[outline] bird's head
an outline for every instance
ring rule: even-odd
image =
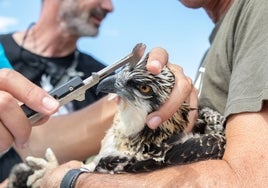
[[[114,75],[110,76],[106,78],[100,82],[97,88],[97,92],[115,93],[120,96],[122,101],[132,107],[138,110],[141,109],[146,110],[147,114],[158,109],[168,98],[170,94],[175,82],[175,78],[173,74],[168,67],[164,67],[160,74],[156,75],[151,74],[146,68],[147,58],[148,60],[148,53],[141,61],[136,64],[130,63],[124,67],[121,71]]]

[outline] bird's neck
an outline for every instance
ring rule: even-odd
[[[114,118],[113,128],[120,132],[120,134],[124,135],[126,137],[130,137],[137,134],[144,128],[146,121],[147,111],[144,109],[138,109],[133,106],[132,106],[125,102],[121,102],[119,105],[117,113],[115,119]]]
[[[169,119],[161,124],[157,129],[153,130],[149,128],[146,124],[146,118],[148,114],[148,109],[144,108],[136,108],[126,103],[122,102],[119,106],[115,119],[114,118],[113,128],[119,136],[117,137],[123,137],[129,140],[133,140],[148,139],[148,142],[157,142],[161,143],[162,141],[166,139],[173,134],[176,134],[184,130],[188,123],[188,106],[183,106]]]

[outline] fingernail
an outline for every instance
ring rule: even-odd
[[[162,66],[160,62],[156,60],[154,60],[150,62],[150,65],[159,70],[163,69],[162,68]]]
[[[50,111],[55,109],[59,106],[59,102],[57,100],[53,99],[50,97],[44,97],[42,102],[44,107],[48,110]]]
[[[147,123],[147,124],[151,129],[155,129],[161,124],[162,120],[159,116],[155,116],[150,119],[149,120]]]

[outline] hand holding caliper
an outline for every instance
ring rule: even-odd
[[[146,47],[143,43],[138,43],[133,49],[131,53],[123,58],[117,62],[97,72],[92,73],[92,75],[84,80],[82,80],[79,76],[75,77],[66,83],[56,88],[50,92],[49,93],[49,94],[59,101],[61,107],[62,106],[73,100],[76,100],[81,101],[85,99],[85,92],[90,88],[97,84],[99,81],[107,76],[112,73],[119,68],[127,64],[128,63],[138,63],[139,61],[142,57],[144,53]],[[40,120],[44,115],[35,111],[34,111],[25,105],[22,105],[21,107],[31,122],[32,123],[34,123]]]

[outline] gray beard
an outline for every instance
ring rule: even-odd
[[[81,36],[97,36],[99,32],[99,29],[95,26],[91,25],[87,22],[84,21],[79,18],[71,18],[71,20],[63,21],[60,25],[62,29],[66,31],[72,35]]]
[[[93,24],[89,22],[90,12],[80,12],[78,11],[77,2],[72,0],[66,0],[61,3],[61,5],[59,13],[60,25],[63,30],[66,31],[72,35],[79,36],[95,36],[99,33],[99,28]]]

